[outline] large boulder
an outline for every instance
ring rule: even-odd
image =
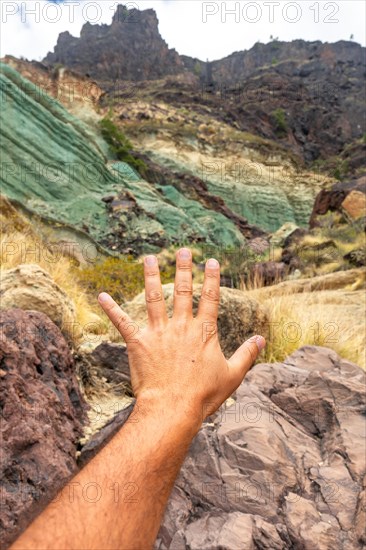
[[[365,499],[363,484],[365,473],[365,374],[359,367],[342,359],[330,349],[306,346],[293,354],[284,363],[256,365],[236,392],[236,400],[231,406],[223,407],[213,422],[206,423],[193,442],[170,499],[156,545],[159,550],[202,550],[222,548],[229,550],[270,549],[282,550],[296,548],[307,550],[362,549],[366,543],[364,524],[365,514],[362,503]]]
[[[338,182],[327,189],[322,189],[316,197],[309,224],[311,229],[321,224],[321,217],[329,212],[338,212],[342,213],[346,212],[349,218],[356,219],[365,214],[366,177],[364,176],[354,180]],[[349,199],[347,197],[351,195]]]
[[[45,314],[58,326],[67,332],[72,332],[72,325],[75,320],[76,311],[74,303],[67,295],[54,281],[47,272],[37,265],[33,264],[22,264],[15,268],[1,271],[0,276],[1,289],[0,292],[0,308],[4,310],[16,307],[25,310],[33,310],[41,312]]]
[[[5,547],[25,528],[40,510],[77,470],[76,457],[77,446],[86,418],[87,406],[80,392],[69,348],[60,330],[45,314],[37,312],[26,312],[18,309],[0,312],[0,374],[2,417],[1,426],[2,443],[0,464],[2,483],[2,502],[0,518],[0,537]]]
[[[264,310],[258,302],[241,291],[222,287],[220,290],[220,298],[218,327],[220,343],[224,354],[228,357],[247,339],[256,334],[260,334],[266,337],[269,328],[268,319]],[[145,300],[145,294],[143,291],[124,307],[132,319],[141,326],[146,325],[147,321],[146,305]],[[169,317],[173,312],[174,284],[167,284],[163,286],[163,292]],[[193,312],[196,314],[202,289],[202,285],[195,285],[193,292]]]
[[[292,222],[287,222],[281,226],[276,232],[271,235],[270,241],[272,246],[276,247],[280,247],[284,246],[285,240],[300,228],[294,223]]]
[[[352,220],[356,220],[366,215],[366,195],[364,192],[353,190],[347,196],[342,203],[341,207],[346,214],[346,216]]]

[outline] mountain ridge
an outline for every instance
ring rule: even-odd
[[[83,26],[80,38],[72,37],[68,32],[60,34],[53,53],[48,53],[43,62],[49,66],[65,66],[95,80],[112,98],[117,95],[125,82],[134,82],[134,94],[160,80],[166,80],[165,89],[160,94],[161,99],[176,105],[183,102],[192,110],[209,107],[213,117],[234,127],[280,143],[299,156],[309,165],[318,160],[322,162],[332,156],[341,154],[345,147],[356,140],[361,140],[366,134],[366,123],[363,116],[365,67],[365,48],[355,42],[339,41],[335,43],[309,42],[300,39],[289,42],[273,41],[267,44],[257,43],[250,49],[233,53],[223,59],[207,62],[179,54],[168,46],[159,33],[158,19],[154,10],[130,10],[119,4],[111,25],[92,25],[88,22]]]

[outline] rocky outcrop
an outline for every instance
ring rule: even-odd
[[[60,34],[54,52],[48,54],[44,61],[48,64],[61,64],[87,74],[108,86],[121,80],[128,80],[137,81],[158,79],[170,74],[177,74],[184,71],[184,64],[180,57],[175,50],[169,49],[165,41],[161,38],[158,28],[158,21],[155,11],[151,9],[141,11],[134,8],[130,10],[122,5],[118,5],[112,21],[111,25],[93,25],[89,23],[84,24],[79,38],[74,37],[67,31]]]
[[[349,220],[353,221],[366,216],[366,194],[360,191],[352,190],[347,196],[344,200],[341,205],[343,211]]]
[[[167,81],[165,98],[170,102],[190,104],[194,110],[210,109],[214,117],[244,131],[248,131],[272,140],[280,141],[311,164],[317,158],[325,159],[346,151],[349,145],[354,142],[356,149],[351,157],[357,157],[355,166],[364,165],[360,141],[366,129],[363,119],[364,48],[354,42],[340,41],[336,43],[308,42],[301,40],[286,42],[275,40],[267,44],[257,43],[248,51],[236,52],[226,58],[208,63],[185,56],[180,56],[173,50],[169,50],[159,33],[157,16],[153,10],[129,10],[119,4],[111,25],[84,25],[80,38],[73,37],[67,32],[60,34],[54,53],[49,53],[45,59],[46,64],[61,64],[91,76],[116,95],[124,92],[124,81],[139,82],[189,74],[191,78],[190,92],[185,96],[180,86],[172,86]]]
[[[249,276],[249,281],[253,281],[254,283],[258,283],[262,286],[267,286],[271,285],[276,284],[285,278],[288,272],[288,268],[284,262],[267,261],[260,263],[254,265]]]
[[[72,325],[75,320],[76,312],[75,305],[67,295],[53,280],[48,273],[37,265],[29,264],[22,264],[15,268],[7,270],[3,270],[0,275],[1,286],[0,295],[0,308],[4,310],[16,307],[26,310],[34,310],[45,314],[57,325],[65,332],[71,334],[73,329]]]
[[[86,418],[87,405],[80,393],[69,348],[60,331],[50,319],[42,313],[12,309],[0,312],[0,372],[2,416],[1,425],[2,444],[0,465],[2,499],[0,529],[2,544],[4,548],[28,525],[40,510],[56,493],[76,471],[76,456],[77,446]]]
[[[236,392],[236,402],[220,410],[212,421],[204,425],[192,444],[170,499],[156,545],[159,550],[202,550],[222,548],[229,550],[255,549],[288,550],[296,548],[307,550],[362,549],[366,541],[364,531],[363,490],[365,443],[365,373],[355,365],[343,360],[329,349],[306,346],[297,351],[283,363],[256,365]]]
[[[5,56],[1,61],[17,71],[26,79],[32,82],[38,88],[38,95],[48,95],[56,99],[70,111],[85,118],[88,112],[89,118],[97,119],[96,110],[100,99],[104,92],[97,84],[96,82],[82,74],[74,72],[64,67],[51,67],[36,61],[30,62],[23,59],[18,59],[12,56]],[[26,92],[26,85],[23,90]]]
[[[357,193],[356,197],[358,198],[357,204],[360,205],[357,211],[360,216],[365,209],[365,198],[359,198],[363,195],[366,196],[366,176],[354,180],[338,182],[329,188],[322,189],[316,198],[310,220],[310,228],[313,228],[321,224],[321,216],[323,216],[329,212],[338,212],[342,214],[343,203],[346,201],[346,209],[349,203],[351,210],[353,201],[348,202],[346,200],[351,193]],[[364,217],[366,214],[364,211],[363,213]]]
[[[75,228],[78,240],[85,248],[85,255],[93,257],[101,253],[94,241],[110,250],[137,255],[147,252],[155,252],[163,246],[185,242],[208,242],[227,246],[244,244],[244,238],[238,229],[235,215],[232,221],[222,213],[211,210],[216,204],[206,207],[177,191],[173,196],[166,196],[152,184],[142,180],[125,162],[118,163],[99,133],[96,121],[91,125],[86,125],[79,117],[82,106],[75,100],[78,118],[47,94],[47,81],[52,91],[52,80],[48,72],[26,63],[16,64],[8,58],[8,64],[0,63],[0,89],[4,99],[3,106],[0,112],[2,157],[4,169],[2,173],[2,192],[32,215],[37,213],[54,227],[61,221],[63,231],[68,241],[70,234],[67,228]],[[107,196],[117,197],[117,204],[113,206],[102,201]],[[15,65],[34,81],[29,81],[14,69]],[[224,227],[226,231],[218,231],[210,218],[214,218],[218,226]],[[86,232],[90,237],[89,241],[84,236]],[[77,97],[81,100],[79,87]],[[37,84],[37,77],[43,85]],[[111,161],[108,165],[108,155]]]
[[[333,550],[337,548],[360,550],[366,543],[364,527],[365,425],[365,374],[359,367],[341,358],[331,349],[307,346],[295,352],[282,363],[255,365],[231,399],[206,421],[193,442],[171,495],[155,546],[158,550],[202,550],[224,548],[228,550],[256,549],[289,550],[295,547],[307,550]],[[83,446],[77,465],[81,467],[96,454],[123,425],[133,410],[133,403],[112,419]],[[51,498],[60,478],[50,487],[47,476],[53,460],[46,452],[42,457],[43,470],[36,486],[41,493],[43,505]],[[12,492],[12,503],[18,513],[20,531],[25,526],[38,508],[31,498],[25,506],[18,493]],[[38,372],[49,356],[40,353],[41,361],[22,363],[23,371],[17,365],[17,375],[21,381],[26,369],[33,368]],[[31,427],[24,432],[28,447],[34,433],[45,429],[41,419],[32,418]],[[44,322],[58,330],[41,314],[26,313],[27,328],[34,317],[38,328]],[[76,434],[63,432],[63,452],[69,450]],[[48,400],[54,405],[55,392],[46,392],[42,410],[48,410]],[[6,541],[12,540],[19,531],[10,523]],[[57,423],[51,427],[50,435],[58,434]],[[58,353],[63,354],[64,344],[59,341]],[[60,409],[52,407],[52,420]],[[48,433],[46,451],[53,440]],[[2,378],[8,376],[8,369],[0,371]],[[74,384],[69,375],[63,384]],[[68,423],[61,425],[64,431],[72,422],[69,417]],[[13,320],[15,314],[11,312],[6,321]],[[73,396],[72,406],[81,402]],[[14,364],[8,357],[6,365]],[[40,449],[34,443],[30,449]]]
[[[95,347],[92,343],[91,348],[89,343],[80,347],[74,355],[75,362],[78,374],[82,385],[87,395],[101,393],[105,394],[112,393],[125,397],[131,395],[132,397],[131,381],[128,358],[126,345],[113,343],[105,341]]]
[[[218,325],[219,338],[223,352],[228,358],[247,339],[254,335],[258,334],[267,335],[269,327],[267,317],[261,305],[254,299],[249,297],[243,292],[238,290],[222,287],[220,290],[220,299]],[[147,324],[147,318],[145,296],[143,291],[130,302],[123,307],[133,320],[142,327]],[[168,316],[172,315],[173,310],[174,288],[173,284],[163,285],[163,290]],[[194,285],[193,298],[193,311],[196,315],[202,288],[201,285]]]
[[[307,279],[303,278],[295,280],[282,281],[275,285],[261,288],[257,291],[262,299],[266,299],[275,297],[286,296],[299,293],[310,293],[319,291],[344,289],[351,290],[361,289],[365,286],[366,278],[366,271],[363,267],[358,269],[351,269],[317,276]],[[253,292],[255,296],[256,291]]]
[[[224,95],[226,108],[223,114],[226,120],[230,120],[240,128],[270,139],[276,139],[287,144],[293,151],[299,153],[307,163],[319,158],[324,159],[340,153],[353,141],[361,139],[366,129],[364,123],[360,123],[363,107],[364,49],[357,43],[342,41],[333,44],[296,40],[289,43],[276,41],[266,44],[256,44],[250,51],[238,52],[211,64],[212,82],[205,90],[208,104],[212,104]]]

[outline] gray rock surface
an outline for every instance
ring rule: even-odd
[[[352,550],[364,548],[365,493],[363,486],[365,475],[365,374],[360,368],[342,359],[330,349],[306,346],[294,353],[284,363],[256,365],[236,392],[236,402],[216,415],[214,422],[205,424],[192,444],[169,502],[156,545],[159,550],[222,550],[281,549],[330,550],[338,549]]]

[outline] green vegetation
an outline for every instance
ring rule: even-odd
[[[107,291],[119,304],[130,300],[144,289],[144,285],[143,264],[132,257],[132,255],[124,258],[109,258],[102,262],[81,269],[75,270],[75,274],[79,283],[91,297],[96,297],[101,291]],[[161,279],[163,284],[174,281],[174,277],[175,267],[167,265],[161,269]]]
[[[279,108],[272,112],[272,116],[274,121],[275,126],[275,130],[278,135],[281,136],[285,135],[287,133],[288,127],[286,119],[286,115],[285,111],[281,108]]]
[[[201,76],[202,72],[202,67],[199,61],[197,61],[194,67],[194,74],[199,77]]]
[[[118,128],[109,117],[106,117],[100,121],[101,132],[103,137],[108,144],[111,150],[118,160],[122,161],[130,165],[134,169],[135,169],[143,178],[146,170],[146,166],[144,162],[133,156],[132,152],[133,146],[124,134]]]

